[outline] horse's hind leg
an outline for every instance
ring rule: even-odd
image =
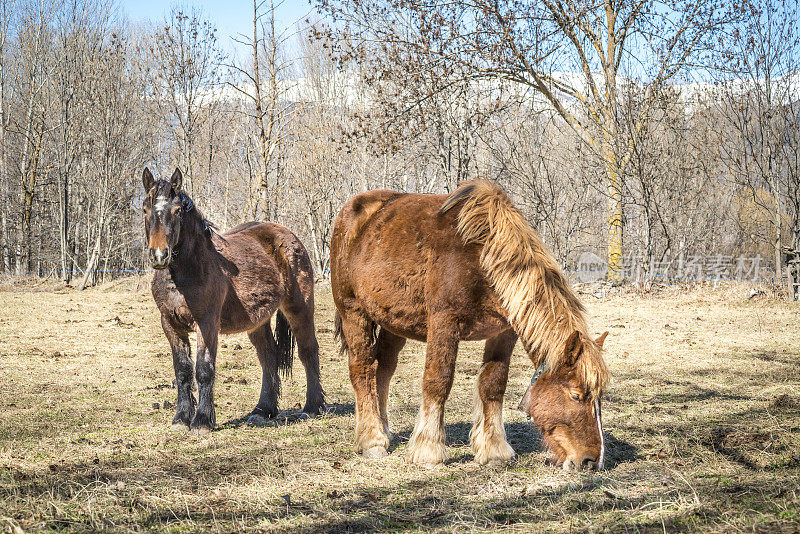
[[[282,310],[288,321],[297,345],[299,358],[304,367],[307,381],[306,400],[303,412],[312,415],[319,415],[324,410],[325,404],[324,393],[320,380],[319,347],[315,332],[313,309],[313,296],[310,303],[299,307],[285,306]]]
[[[251,425],[264,425],[267,419],[275,417],[278,413],[278,400],[280,389],[280,379],[278,375],[277,346],[269,324],[267,323],[247,334],[255,348],[262,370],[262,382],[260,395],[257,405],[250,414],[247,423]]]
[[[444,406],[452,386],[459,339],[454,325],[438,320],[434,317],[429,320],[425,367],[423,378],[422,403],[417,422],[409,443],[410,461],[415,464],[432,465],[443,463],[446,455],[444,421]]]
[[[192,392],[194,373],[193,366],[190,356],[190,346],[188,336],[184,333],[179,333],[171,326],[166,318],[162,314],[162,327],[170,344],[173,358],[173,363],[176,380],[177,395],[176,408],[176,413],[172,421],[172,429],[177,430],[187,430],[194,415],[196,402]]]
[[[369,457],[380,457],[386,455],[390,441],[384,430],[380,414],[377,386],[377,370],[378,366],[374,336],[374,324],[361,314],[344,312],[341,316],[342,329],[349,355],[349,373],[355,396],[355,413],[356,417],[355,434],[355,451]]]
[[[514,451],[507,442],[502,417],[503,400],[507,383],[510,357],[517,339],[513,330],[510,329],[486,341],[482,368],[479,373],[476,389],[474,424],[470,434],[470,440],[476,462],[483,464],[494,462],[506,462],[514,457]]]
[[[385,434],[391,439],[388,417],[387,404],[390,381],[396,369],[397,365],[399,352],[405,344],[406,339],[396,335],[382,328],[378,336],[377,345],[377,355],[378,367],[376,373],[376,380],[380,418],[382,423]]]

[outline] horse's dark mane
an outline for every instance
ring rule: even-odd
[[[178,194],[178,198],[180,199],[183,209],[185,215],[188,215],[199,222],[201,232],[206,238],[211,239],[212,233],[217,233],[218,236],[222,237],[219,232],[219,228],[212,222],[203,216],[202,212],[197,208],[192,200],[185,191],[181,190]]]

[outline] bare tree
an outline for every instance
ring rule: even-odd
[[[252,33],[239,39],[247,51],[242,61],[224,61],[212,26],[199,14],[176,11],[163,25],[131,24],[116,17],[114,0],[0,0],[0,240],[3,272],[38,270],[44,276],[75,272],[81,287],[142,267],[140,166],[187,167],[195,200],[211,218],[227,227],[252,217],[273,219],[292,228],[309,248],[318,276],[327,275],[332,219],[348,197],[367,189],[388,188],[422,192],[448,192],[457,181],[477,177],[499,180],[564,265],[572,265],[580,253],[617,247],[608,215],[622,216],[626,258],[641,258],[644,276],[700,255],[773,254],[782,247],[796,250],[800,241],[800,178],[797,44],[784,21],[797,20],[794,4],[760,0],[754,11],[732,14],[721,4],[687,0],[665,6],[633,0],[600,3],[535,1],[422,3],[409,0],[337,0],[322,7],[338,16],[335,31],[301,28],[282,31],[275,17],[279,2],[254,2]],[[724,44],[739,46],[738,53],[714,61],[731,68],[713,84],[679,84],[696,66],[707,63],[706,53],[722,27],[732,31]]]
[[[752,200],[771,219],[772,233],[758,237],[772,242],[775,266],[775,282],[783,281],[782,266],[782,249],[787,207],[798,205],[797,190],[791,182],[791,170],[798,149],[796,132],[799,127],[796,106],[800,67],[797,51],[800,46],[800,34],[797,29],[798,7],[796,3],[783,0],[758,0],[750,7],[747,18],[731,37],[731,49],[723,56],[728,67],[718,85],[717,105],[730,135],[722,145],[733,179],[747,190]],[[789,224],[793,229],[798,227],[796,211],[792,210],[796,219]]]
[[[252,37],[236,39],[241,43],[249,47],[252,53],[249,63],[228,65],[238,76],[228,84],[246,99],[252,107],[245,114],[255,121],[258,138],[258,158],[260,166],[257,180],[246,210],[256,217],[260,215],[268,219],[274,219],[277,215],[278,178],[280,170],[275,167],[279,164],[280,147],[284,137],[280,131],[280,124],[293,109],[282,105],[282,99],[289,90],[285,83],[292,63],[282,52],[287,36],[276,32],[275,21],[275,3],[271,0],[253,0]]]
[[[507,107],[502,113],[497,113],[487,127],[480,130],[480,138],[488,154],[484,169],[487,175],[500,181],[514,198],[533,227],[537,229],[556,257],[565,265],[582,248],[595,248],[597,238],[589,237],[596,222],[594,215],[601,210],[602,196],[597,193],[597,185],[592,175],[597,169],[584,146],[572,135],[561,130],[559,120],[550,112],[532,110],[529,101],[527,105]]]
[[[310,39],[307,32],[301,32],[298,43],[300,56],[296,62],[300,84],[296,89],[297,100],[289,131],[291,136],[288,143],[289,169],[294,202],[299,203],[300,214],[291,221],[306,230],[315,269],[319,276],[326,276],[329,265],[329,252],[333,221],[338,210],[350,191],[344,174],[348,159],[341,146],[334,141],[341,131],[352,89],[326,53],[322,41]]]
[[[8,171],[6,156],[7,148],[6,134],[9,126],[10,115],[7,111],[9,95],[7,90],[8,76],[6,64],[6,59],[10,29],[15,2],[14,0],[1,0],[0,5],[0,237],[2,244],[0,251],[4,271],[11,272],[10,228],[11,208],[11,181]]]
[[[710,250],[731,249],[736,246],[735,236],[724,237],[729,228],[724,221],[733,204],[734,188],[718,181],[723,169],[717,153],[721,139],[713,113],[709,113],[707,95],[701,90],[695,95],[682,94],[675,88],[664,87],[654,101],[649,119],[638,127],[638,133],[630,139],[631,155],[626,171],[628,218],[630,226],[627,236],[631,243],[630,251],[638,254],[642,261],[640,274],[651,278],[673,265],[678,271],[686,257]],[[647,96],[638,85],[628,83],[625,87],[621,115],[629,133],[637,115],[636,110]],[[687,113],[687,105],[683,98],[688,96],[692,104],[691,113]]]
[[[192,193],[199,154],[194,153],[201,148],[196,146],[196,137],[209,116],[202,112],[208,109],[218,97],[215,90],[220,84],[218,69],[224,58],[217,41],[216,28],[208,21],[204,19],[201,12],[194,9],[189,13],[174,7],[169,18],[157,34],[151,49],[155,62],[155,86],[157,102],[162,106],[167,124],[177,135],[178,143],[173,148],[174,162],[186,170],[186,190]]]
[[[46,90],[49,76],[48,47],[49,36],[48,23],[52,14],[52,6],[41,0],[37,3],[20,6],[18,13],[20,28],[17,34],[14,81],[22,105],[16,120],[12,119],[6,132],[16,137],[12,160],[17,178],[14,189],[20,193],[15,254],[16,272],[20,274],[32,270],[33,220],[41,186],[40,173],[40,159],[45,127],[44,114],[48,107]]]
[[[102,60],[105,68],[98,72],[92,84],[91,95],[94,112],[90,118],[93,150],[89,158],[89,167],[94,178],[87,186],[87,195],[92,203],[87,213],[91,223],[87,225],[87,236],[91,244],[87,251],[87,258],[83,277],[77,288],[82,289],[94,278],[104,251],[113,248],[115,239],[126,237],[115,225],[120,215],[129,214],[134,190],[132,184],[139,168],[146,145],[137,134],[137,127],[142,119],[139,106],[135,105],[143,93],[145,86],[142,79],[138,79],[127,55],[129,48],[125,46],[125,35],[120,35],[111,41],[105,51]]]
[[[56,136],[56,169],[60,255],[63,282],[69,283],[72,275],[72,266],[76,243],[70,239],[70,231],[74,223],[71,218],[74,208],[71,196],[73,170],[85,153],[85,146],[88,139],[86,130],[87,118],[91,108],[87,91],[95,62],[99,61],[110,18],[109,8],[103,4],[81,0],[70,0],[62,5],[57,15],[56,38],[53,54],[53,72],[54,110],[56,114],[53,118],[52,134]]]
[[[549,0],[500,2],[491,1],[427,3],[416,0],[319,0],[318,5],[338,21],[336,34],[354,45],[344,53],[357,62],[372,76],[400,68],[419,78],[433,76],[446,80],[443,89],[460,80],[498,79],[526,86],[539,93],[569,127],[592,149],[603,166],[609,202],[608,215],[608,258],[610,279],[617,281],[622,276],[623,186],[621,174],[631,155],[631,148],[620,141],[618,86],[620,75],[635,76],[657,93],[660,87],[700,59],[712,46],[717,30],[736,17],[735,9],[722,1],[686,0],[666,6],[652,0],[606,0],[600,3],[577,0],[556,3]],[[648,101],[640,109],[635,129],[647,119],[651,105]],[[411,109],[418,102],[403,102],[399,106]]]

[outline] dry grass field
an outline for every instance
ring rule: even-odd
[[[281,419],[268,428],[248,428],[241,420],[257,402],[261,369],[245,335],[223,338],[218,363],[216,394],[218,430],[202,440],[169,431],[174,396],[171,357],[146,280],[131,279],[80,292],[49,287],[7,286],[0,295],[0,529],[10,532],[49,530],[82,531],[345,531],[398,530],[539,532],[660,532],[664,531],[799,532],[800,515],[800,306],[766,298],[749,300],[745,289],[694,291],[688,294],[585,296],[595,334],[610,329],[606,354],[614,379],[603,408],[608,447],[608,469],[598,473],[566,473],[546,465],[535,434],[516,408],[533,368],[517,345],[505,411],[508,437],[520,456],[510,465],[490,468],[475,465],[468,444],[472,391],[480,360],[481,344],[463,344],[446,416],[450,459],[443,467],[427,470],[406,464],[406,445],[418,406],[424,345],[412,342],[404,349],[389,399],[392,427],[397,436],[387,459],[365,460],[352,453],[353,397],[344,360],[338,355],[332,333],[333,305],[329,290],[318,289],[317,320],[323,378],[331,413],[312,420],[298,420],[296,406],[304,401],[304,375],[298,360],[292,378],[285,383]]]

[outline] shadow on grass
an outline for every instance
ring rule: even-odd
[[[676,403],[695,400],[700,401],[717,399],[739,401],[753,400],[753,396],[732,388],[733,385],[752,381],[756,374],[762,380],[766,379],[770,382],[792,384],[800,374],[800,356],[788,351],[774,351],[742,350],[728,355],[732,362],[747,361],[752,367],[738,368],[732,365],[720,365],[702,369],[681,370],[668,378],[658,374],[645,373],[641,371],[615,374],[615,379],[621,382],[649,379],[655,384],[686,388],[685,393],[665,392],[656,394],[655,398],[672,401]],[[710,381],[710,387],[703,387],[696,383],[697,379]],[[607,399],[614,401],[618,399],[613,389],[607,395]],[[763,368],[762,361],[771,364],[767,369]],[[752,365],[760,366],[758,371],[753,369]]]
[[[341,492],[336,491],[312,500],[294,500],[288,495],[263,507],[260,511],[239,507],[177,507],[171,510],[159,509],[145,516],[140,525],[146,529],[213,524],[222,529],[241,523],[268,529],[273,532],[296,532],[299,528],[292,521],[299,518],[306,526],[303,530],[323,533],[453,529],[456,525],[465,530],[489,531],[499,528],[516,527],[515,531],[524,525],[528,531],[557,529],[568,518],[570,530],[620,530],[619,513],[652,510],[653,496],[646,494],[621,498],[616,495],[618,482],[599,475],[592,475],[551,485],[540,485],[532,478],[529,492],[493,496],[490,492],[493,484],[479,480],[466,484],[448,480],[428,480],[399,484],[395,487],[354,486]],[[686,530],[686,525],[700,519],[706,524],[722,517],[717,510],[683,505],[673,507],[655,519],[645,513],[630,516],[626,525],[636,531]],[[773,490],[769,483],[740,487],[725,493],[724,497],[733,501]]]
[[[191,502],[175,507],[159,505],[136,498],[131,501],[129,511],[111,523],[117,530],[127,526],[135,530],[186,529],[242,530],[266,529],[272,532],[361,532],[454,529],[487,531],[511,527],[515,532],[524,526],[526,531],[562,529],[568,519],[570,529],[581,531],[622,531],[619,514],[626,514],[625,531],[651,532],[695,530],[698,526],[730,521],[727,509],[736,504],[754,505],[759,495],[763,499],[779,490],[779,481],[758,481],[713,489],[714,501],[727,503],[722,507],[689,505],[692,495],[687,488],[678,494],[673,488],[669,501],[645,492],[637,495],[619,496],[619,481],[599,475],[565,479],[555,484],[541,484],[532,476],[526,491],[493,495],[491,490],[496,481],[482,479],[457,481],[448,479],[415,481],[388,488],[379,486],[359,485],[310,499],[295,499],[290,494],[264,502],[256,509],[238,500]],[[42,521],[39,525],[53,528],[94,529],[100,526],[87,513],[66,518],[56,517]],[[792,531],[792,517],[771,523],[772,531]],[[710,498],[712,488],[697,487],[703,497]],[[655,517],[653,504],[665,505],[664,511]],[[769,510],[776,508],[766,500],[761,500],[759,506]],[[296,520],[305,526],[298,529]]]
[[[505,473],[521,469],[513,464],[499,470],[466,466],[446,468],[424,479],[392,485],[367,483],[344,487],[333,478],[322,480],[324,489],[313,498],[279,497],[254,506],[246,500],[209,497],[175,507],[132,491],[167,476],[179,480],[202,480],[199,487],[208,490],[230,477],[255,476],[282,477],[283,445],[266,441],[248,456],[236,447],[209,450],[206,454],[179,457],[161,456],[159,462],[133,469],[127,455],[94,465],[90,460],[40,471],[17,470],[0,484],[0,495],[28,498],[39,495],[67,502],[86,488],[98,486],[102,494],[113,490],[118,480],[126,483],[124,494],[130,507],[110,512],[117,529],[127,525],[153,529],[199,528],[225,530],[264,528],[280,532],[296,531],[299,522],[315,532],[362,532],[392,530],[448,529],[460,524],[465,530],[488,530],[511,527],[558,530],[558,522],[568,516],[576,522],[569,525],[576,530],[620,529],[619,516],[623,513],[635,530],[685,529],[686,525],[710,525],[725,518],[725,512],[737,506],[770,511],[781,505],[767,502],[780,492],[786,479],[749,478],[732,481],[730,486],[717,486],[717,479],[692,479],[693,488],[683,487],[680,481],[669,487],[668,498],[648,490],[635,494],[619,490],[641,484],[642,471],[613,470],[620,464],[641,459],[637,447],[606,432],[608,470],[595,474],[549,476],[559,470],[525,463],[520,475],[531,473],[526,491],[504,485]],[[506,425],[507,437],[519,455],[534,452],[540,448],[541,438],[531,423],[517,422]],[[103,526],[82,512],[68,517],[46,517],[42,523],[52,528],[93,529]],[[446,426],[448,446],[468,445],[470,423],[458,422]],[[710,414],[700,423],[694,420],[671,430],[686,437],[693,426],[699,434],[709,433],[717,416]],[[716,448],[738,449],[741,436],[727,432],[713,435]],[[726,413],[725,422],[759,419],[756,410]],[[648,515],[660,501],[671,508],[661,520]],[[714,506],[699,509],[691,505],[694,490]],[[352,414],[352,404],[332,405],[332,416]],[[406,428],[393,443],[393,450],[411,434]],[[673,484],[668,478],[650,479],[648,483]],[[466,465],[472,458],[468,453],[455,461]],[[258,456],[262,462],[244,462]],[[150,458],[143,449],[137,453]]]
[[[294,501],[286,495],[283,502],[273,503],[260,513],[253,514],[251,510],[196,508],[188,507],[157,511],[145,517],[140,526],[147,528],[176,526],[182,524],[228,525],[244,518],[257,523],[285,521],[298,517],[312,520],[313,532],[368,532],[390,530],[418,530],[422,527],[429,529],[452,526],[455,519],[464,524],[465,518],[472,518],[478,527],[505,526],[553,519],[546,508],[568,503],[571,508],[602,509],[608,498],[602,497],[600,503],[579,503],[593,490],[603,487],[604,481],[598,477],[590,477],[577,484],[564,483],[552,488],[544,488],[529,496],[515,496],[495,499],[465,502],[464,498],[479,492],[478,486],[463,487],[434,482],[422,481],[403,484],[389,490],[379,487],[358,487],[314,501]],[[277,532],[297,532],[296,526],[281,528],[272,524],[269,530]],[[612,502],[604,507],[611,510],[617,506]]]
[[[310,416],[297,409],[281,410],[277,416],[268,420],[266,424],[258,426],[266,427],[272,427],[292,425],[310,418]],[[329,417],[337,417],[353,415],[355,412],[354,403],[333,403],[326,405],[325,412],[318,417],[324,418]],[[231,419],[219,425],[218,430],[222,429],[237,428],[247,424],[250,413],[241,417]]]
[[[526,422],[505,423],[506,436],[509,443],[517,455],[525,455],[543,450],[541,434],[533,423]],[[637,448],[629,442],[619,439],[609,432],[605,432],[606,450],[606,463],[607,469],[612,469],[619,464],[636,460],[640,458]],[[445,445],[449,447],[462,447],[470,445],[469,435],[472,425],[464,422],[446,424],[445,431]],[[388,452],[392,453],[402,444],[408,444],[413,429],[406,429],[402,431],[394,433]],[[474,458],[471,454],[461,458],[450,458],[446,464],[470,461]]]
[[[752,357],[762,361],[773,363],[783,364],[791,366],[795,366],[800,362],[800,358],[790,353],[784,352],[781,353],[774,351],[746,351],[743,355]]]
[[[618,490],[631,481],[640,481],[641,473],[616,474],[603,472],[595,474],[551,477],[549,467],[532,472],[528,483],[517,480],[517,489],[503,486],[505,476],[493,476],[497,471],[485,467],[486,476],[453,477],[450,470],[441,471],[441,476],[399,484],[395,486],[360,484],[319,494],[312,498],[296,498],[289,494],[262,502],[256,508],[241,499],[217,499],[211,495],[206,499],[184,502],[179,506],[170,506],[166,501],[150,499],[138,492],[129,494],[126,507],[114,511],[105,525],[86,513],[78,511],[41,518],[40,526],[92,530],[113,525],[118,531],[128,526],[135,530],[172,528],[230,530],[264,528],[276,532],[293,532],[298,530],[297,520],[305,526],[302,530],[318,532],[367,532],[393,530],[449,529],[458,524],[465,530],[488,530],[525,525],[538,530],[558,529],[559,522],[569,516],[571,530],[620,530],[619,514],[626,513],[628,527],[635,531],[650,531],[652,527],[682,530],[695,521],[708,525],[724,518],[727,509],[736,504],[752,506],[758,497],[758,507],[775,508],[767,500],[779,491],[783,480],[755,480],[730,486],[671,489],[669,499],[646,492],[632,495]],[[58,480],[61,472],[53,474],[49,487],[37,486],[35,490],[68,498],[77,489],[74,478]],[[113,476],[86,477],[79,483],[95,485],[127,480],[131,488],[136,488],[142,474],[125,470]],[[726,503],[724,507],[706,506],[699,508],[687,505],[695,489],[706,499]],[[654,502],[673,507],[657,519],[644,512],[653,510]],[[151,476],[164,476],[163,470],[155,469]],[[25,488],[24,495],[35,488]]]

